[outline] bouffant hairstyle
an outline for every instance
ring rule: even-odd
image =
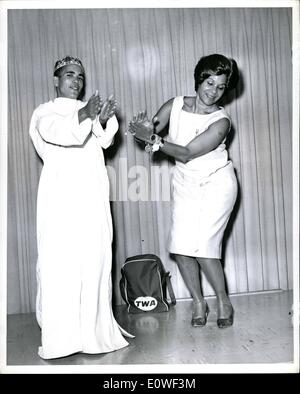
[[[201,58],[197,64],[194,71],[195,87],[196,92],[201,83],[212,75],[220,75],[225,74],[227,77],[227,81],[226,90],[231,90],[235,88],[237,84],[239,77],[238,69],[236,61],[234,59],[230,59],[222,55],[218,54],[213,54]]]

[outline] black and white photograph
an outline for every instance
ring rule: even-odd
[[[1,284],[1,374],[60,373],[134,374],[153,373],[272,373],[299,374],[299,225],[299,1],[177,1],[111,2],[17,1],[0,2],[1,22],[0,202]],[[191,389],[195,380],[167,383]],[[110,380],[105,388],[122,389],[119,382]],[[127,388],[136,389],[137,382],[132,381]]]

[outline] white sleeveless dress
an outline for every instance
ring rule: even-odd
[[[171,222],[168,247],[170,253],[196,257],[215,258],[221,258],[223,235],[235,202],[237,194],[237,182],[232,164],[228,157],[224,140],[215,150],[192,160],[185,164],[177,160],[172,177],[172,193]],[[182,110],[184,102],[183,97],[181,96],[174,99],[170,120],[168,141],[185,146],[198,135],[202,133],[213,123],[222,118],[230,119],[223,108],[210,114],[200,114],[190,113]]]

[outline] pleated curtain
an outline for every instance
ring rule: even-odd
[[[166,249],[170,219],[170,179],[174,162],[160,153],[150,156],[126,134],[128,123],[134,114],[145,109],[151,117],[166,100],[179,95],[194,95],[194,67],[201,56],[214,53],[220,53],[237,60],[241,75],[239,85],[223,104],[232,117],[232,129],[228,143],[229,155],[234,164],[239,186],[238,198],[224,238],[223,261],[229,293],[234,294],[292,288],[293,279],[292,188],[292,14],[291,8],[175,8],[131,9],[8,9],[8,146],[7,269],[8,313],[34,312],[36,291],[35,266],[37,257],[36,238],[36,196],[42,163],[35,152],[28,133],[30,119],[33,111],[38,105],[55,97],[52,74],[55,61],[68,54],[82,58],[86,71],[86,100],[98,89],[103,99],[113,92],[117,99],[120,128],[114,145],[105,152],[111,187],[111,205],[114,229],[113,256],[113,272],[114,304],[122,304],[119,288],[120,268],[128,256],[143,253],[154,253],[160,256],[167,270],[171,272],[175,294],[178,299],[190,297],[173,259]],[[206,296],[213,295],[213,290],[203,276],[203,289]]]

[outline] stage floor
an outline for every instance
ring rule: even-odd
[[[212,297],[207,299],[210,309],[207,325],[202,328],[195,328],[191,326],[192,300],[181,300],[167,313],[147,313],[132,315],[128,314],[125,306],[116,307],[115,316],[120,325],[125,329],[137,337],[128,340],[130,346],[111,353],[94,355],[78,354],[63,358],[52,360],[42,360],[37,354],[37,350],[40,343],[40,330],[36,322],[34,314],[9,315],[7,322],[7,366],[78,365],[95,365],[193,364],[238,364],[261,363],[293,363],[293,326],[290,312],[293,302],[293,296],[291,291],[276,291],[270,292],[230,296],[235,310],[235,318],[233,327],[220,330],[215,323],[217,318],[215,304],[216,299]]]

